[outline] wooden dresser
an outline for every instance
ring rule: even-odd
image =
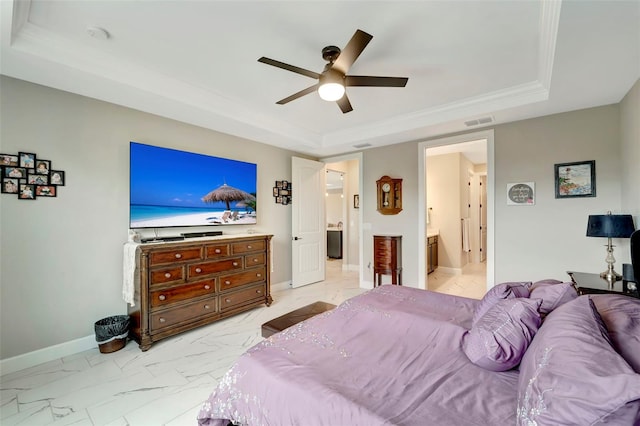
[[[402,235],[374,235],[374,287],[381,285],[381,275],[392,275],[392,284],[402,285]]]
[[[155,341],[249,310],[262,304],[269,306],[272,302],[270,291],[270,242],[272,235],[253,234],[238,236],[223,236],[207,238],[196,238],[175,242],[148,243],[139,245],[139,280],[135,287],[134,307],[129,306],[132,326],[130,336],[138,342],[141,350],[146,352]]]

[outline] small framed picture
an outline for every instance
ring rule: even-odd
[[[47,175],[36,174],[32,173],[28,173],[27,178],[27,184],[45,185],[49,184],[49,176]]]
[[[4,176],[6,177],[19,178],[26,178],[27,174],[27,170],[25,168],[19,167],[4,167]]]
[[[595,160],[590,161],[586,161],[567,163],[555,164],[555,198],[596,197],[596,181]]]
[[[288,205],[290,203],[291,199],[291,197],[287,196],[283,196],[282,199],[282,204],[284,205]]]
[[[56,186],[50,185],[36,185],[35,190],[36,196],[43,197],[56,197]]]
[[[0,154],[0,166],[11,166],[15,167],[19,166],[19,159],[17,155],[4,154]]]
[[[35,195],[35,185],[31,184],[21,183],[19,186],[19,191],[18,195],[19,199],[34,200],[36,196]]]
[[[281,181],[276,181],[276,188],[282,188],[282,186],[283,182]]]
[[[65,184],[65,173],[64,171],[56,170],[50,170],[49,184],[54,185],[64,186]]]
[[[3,193],[16,194],[18,193],[19,185],[19,179],[15,178],[11,178],[3,177],[2,180],[1,192]]]
[[[274,197],[278,197],[280,190],[278,187],[273,187],[273,195]]]
[[[276,204],[282,204],[282,201],[283,197],[279,196],[277,197],[276,198]]]
[[[35,164],[36,154],[33,153],[19,152],[19,166],[25,168],[35,168]]]
[[[50,163],[52,163],[48,160],[44,160],[38,159],[36,161],[35,173],[37,174],[44,175],[48,175],[49,173],[50,167]]]
[[[285,189],[289,189],[290,187],[290,185],[288,181],[284,180],[282,182],[282,188]]]
[[[353,203],[354,209],[359,209],[359,194],[354,194],[354,198]]]
[[[288,196],[290,195],[290,191],[287,189],[284,189],[280,190],[280,195],[284,196]]]
[[[535,182],[524,182],[522,183],[507,183],[507,205],[535,205]]]

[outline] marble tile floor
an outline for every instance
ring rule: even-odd
[[[427,281],[428,288],[433,291],[460,296],[478,299],[482,298],[486,292],[486,262],[476,264],[467,264],[463,269],[461,274],[455,274],[445,273],[442,269],[436,268],[434,272],[428,274]]]
[[[141,352],[135,342],[130,341],[125,348],[110,354],[101,354],[97,348],[6,375],[0,376],[0,422],[1,426],[18,425],[83,425],[137,426],[156,425],[179,426],[196,424],[196,417],[201,405],[236,358],[249,348],[262,340],[260,325],[280,315],[319,300],[336,304],[365,291],[359,288],[357,272],[343,272],[340,261],[328,261],[327,266],[327,280],[301,288],[272,291],[274,302],[270,307],[262,307],[156,343],[146,352]],[[430,286],[437,282],[436,291],[449,292],[460,292],[462,278],[449,277],[436,271],[429,276]]]

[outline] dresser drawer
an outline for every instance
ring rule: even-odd
[[[217,244],[215,245],[209,245],[205,247],[206,258],[214,258],[221,257],[229,255],[229,244]]]
[[[222,312],[232,309],[235,307],[254,301],[260,300],[265,298],[266,286],[264,285],[258,285],[242,290],[226,294],[220,296],[220,308]]]
[[[266,258],[265,253],[257,253],[253,254],[247,255],[244,258],[245,263],[244,264],[246,268],[262,265],[265,265]]]
[[[185,281],[184,269],[181,265],[180,267],[167,268],[163,269],[155,269],[150,271],[150,285],[159,284],[163,284],[167,283]]]
[[[188,266],[188,275],[190,279],[197,277],[204,276],[234,269],[240,269],[243,267],[242,258],[238,257],[213,262],[199,263]]]
[[[194,283],[150,292],[150,299],[151,307],[155,308],[168,305],[177,302],[191,299],[209,294],[213,295],[216,291],[215,278]]]
[[[264,281],[266,278],[266,270],[263,266],[262,268],[255,268],[238,273],[222,276],[219,277],[220,283],[220,291],[228,290],[232,288],[251,283]]]
[[[232,254],[238,254],[245,253],[257,251],[264,251],[266,247],[265,246],[265,240],[253,240],[249,241],[234,243],[232,245]]]
[[[198,247],[193,248],[174,249],[151,252],[149,256],[149,265],[151,266],[170,263],[201,259],[202,257],[202,249]]]
[[[217,297],[210,298],[157,312],[151,314],[151,331],[152,333],[161,329],[169,327],[188,320],[197,319],[217,313]]]

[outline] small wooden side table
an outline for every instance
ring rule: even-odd
[[[567,271],[579,294],[620,294],[632,297],[640,298],[638,290],[632,290],[628,287],[627,282],[619,281],[613,284],[613,288],[609,288],[608,282],[595,273],[590,273]]]
[[[402,285],[402,235],[374,235],[374,286],[381,286],[381,275],[392,275],[392,284]]]

